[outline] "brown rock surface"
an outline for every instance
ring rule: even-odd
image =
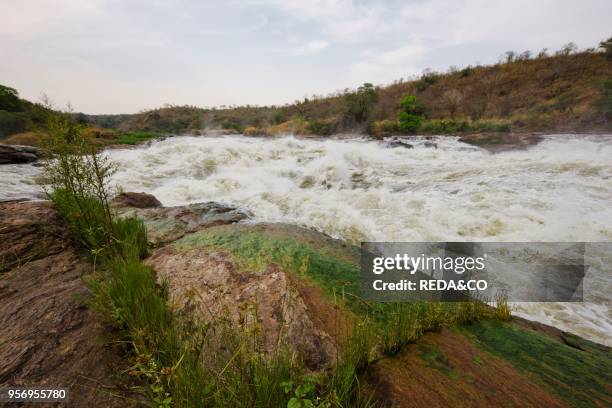
[[[93,312],[85,306],[84,302],[89,293],[82,279],[83,274],[90,271],[91,266],[86,258],[67,243],[65,229],[48,202],[0,203],[0,260],[4,261],[0,275],[0,327],[0,388],[11,386],[69,387],[69,400],[58,406],[79,407],[121,407],[138,405],[135,399],[121,390],[114,376],[121,364],[120,358],[102,341],[102,330]]]
[[[154,196],[150,194],[142,192],[123,192],[118,195],[112,200],[113,204],[124,206],[139,208],[146,208],[161,207],[162,203]]]
[[[158,279],[169,283],[169,302],[175,309],[192,313],[202,322],[227,322],[236,327],[241,326],[260,331],[264,351],[271,353],[276,347],[280,338],[296,352],[301,352],[309,369],[318,369],[329,365],[335,360],[336,354],[335,336],[330,335],[329,325],[320,318],[337,314],[330,302],[316,302],[314,293],[276,265],[270,265],[261,273],[238,271],[228,255],[221,252],[202,249],[178,250],[170,246],[155,251],[145,262],[156,270]],[[313,299],[304,299],[305,294],[312,295]],[[339,317],[331,320],[342,321]]]

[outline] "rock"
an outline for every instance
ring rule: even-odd
[[[146,208],[161,207],[162,203],[154,196],[150,194],[142,192],[122,192],[112,200],[112,204],[123,206],[139,208]]]
[[[388,142],[387,141],[387,146],[393,148],[401,147],[409,149],[415,148],[414,147],[412,144],[405,142],[401,140],[395,139],[397,140],[392,140]]]
[[[428,141],[427,141],[425,142],[424,143],[424,147],[430,148],[434,148],[437,149],[438,147],[437,143]]]
[[[251,214],[232,207],[213,202],[207,202],[182,206],[149,208],[119,207],[118,212],[122,217],[137,216],[143,220],[147,228],[149,242],[154,246],[158,246],[178,239],[185,235],[211,226],[235,223],[248,218]]]
[[[158,279],[168,283],[169,291],[169,302],[180,311],[188,311],[195,320],[201,323],[212,323],[218,330],[222,327],[251,330],[258,333],[263,351],[270,355],[275,351],[281,336],[283,341],[297,353],[301,352],[306,364],[310,369],[318,369],[331,365],[336,356],[335,344],[331,336],[316,325],[311,313],[317,312],[309,309],[307,300],[302,297],[298,285],[294,282],[292,277],[278,266],[271,264],[262,272],[239,271],[228,254],[197,248],[184,251],[169,246],[156,251],[146,262],[155,269]],[[217,347],[222,347],[222,339],[215,339],[221,343]]]
[[[31,146],[17,145],[0,144],[0,164],[14,164],[27,163],[34,162],[40,159],[42,155],[39,149]]]
[[[12,386],[51,387],[69,387],[69,400],[60,406],[73,407],[111,407],[138,406],[137,397],[126,395],[117,381],[117,373],[125,369],[121,358],[105,344],[103,337],[104,332],[95,313],[84,304],[89,292],[82,278],[92,267],[88,259],[69,244],[67,228],[58,217],[49,202],[0,203],[0,299],[0,324],[2,328],[0,355],[0,389]]]

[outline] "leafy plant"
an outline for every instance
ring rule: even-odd
[[[398,127],[401,132],[412,133],[420,128],[422,121],[422,116],[417,104],[415,95],[405,95],[399,102],[400,111],[398,115],[399,119],[398,123]]]

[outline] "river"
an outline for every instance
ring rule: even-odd
[[[612,242],[612,135],[551,135],[528,149],[494,153],[459,142],[458,138],[448,137],[434,139],[436,146],[427,146],[424,139],[410,141],[414,148],[390,147],[384,143],[359,138],[338,140],[308,140],[291,137],[266,139],[237,136],[215,137],[175,137],[133,149],[112,150],[107,153],[119,166],[112,182],[127,191],[143,191],[153,194],[166,206],[213,200],[251,210],[256,221],[277,221],[303,225],[355,243],[362,241],[562,241]],[[588,275],[584,285],[585,303],[514,303],[516,314],[555,326],[612,346],[612,277],[608,266]],[[38,170],[29,166],[0,166],[0,198],[32,196],[37,190],[32,181]]]

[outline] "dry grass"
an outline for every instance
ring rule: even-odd
[[[7,144],[20,145],[39,146],[45,137],[45,133],[37,132],[30,131],[26,132],[14,134],[3,140],[2,142]]]

